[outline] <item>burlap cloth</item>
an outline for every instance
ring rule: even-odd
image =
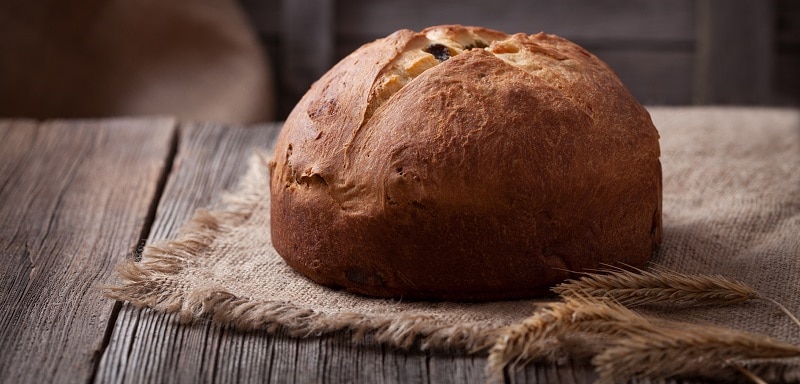
[[[481,303],[415,302],[364,298],[318,286],[288,268],[271,246],[267,159],[257,154],[237,190],[225,196],[213,210],[199,210],[174,240],[147,246],[139,263],[129,263],[119,270],[123,283],[110,292],[114,297],[159,310],[180,313],[185,320],[211,314],[216,321],[243,329],[285,329],[297,336],[317,335],[344,329],[396,346],[442,347],[471,350],[492,343],[505,327],[531,315],[537,306],[535,300]],[[687,273],[720,274],[749,284],[763,295],[779,301],[795,314],[800,314],[800,211],[800,110],[713,108],[651,108],[653,119],[660,132],[664,180],[663,207],[664,242],[652,261],[664,267]],[[709,322],[765,334],[793,344],[800,344],[800,329],[770,303],[754,302],[736,306],[666,311],[658,315],[688,321]],[[790,369],[798,370],[796,360]]]

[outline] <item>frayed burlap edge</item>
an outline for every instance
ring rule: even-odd
[[[143,248],[141,261],[128,260],[116,268],[123,284],[105,287],[105,294],[111,298],[129,302],[137,307],[148,307],[158,311],[177,314],[183,323],[207,317],[222,325],[229,325],[242,330],[266,330],[272,332],[282,329],[296,337],[319,336],[340,331],[351,331],[356,342],[368,337],[379,343],[407,349],[417,344],[421,349],[456,349],[471,353],[487,350],[502,333],[503,327],[488,328],[483,324],[446,324],[427,316],[419,315],[380,316],[357,313],[323,313],[288,302],[276,301],[256,301],[238,296],[223,290],[207,289],[188,292],[181,290],[168,291],[164,286],[163,277],[176,274],[189,265],[195,257],[211,246],[217,237],[246,222],[262,198],[265,176],[268,172],[268,153],[258,152],[252,156],[248,170],[234,194],[224,194],[217,210],[198,209],[190,220],[180,228],[175,239],[157,242]]]

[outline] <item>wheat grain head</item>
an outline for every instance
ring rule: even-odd
[[[670,322],[663,322],[661,326],[650,329],[646,332],[631,332],[622,337],[610,340],[607,348],[591,360],[603,382],[609,382],[634,378],[662,378],[684,375],[722,375],[737,361],[760,358],[780,358],[800,356],[800,347],[780,342],[768,337],[725,328]]]
[[[576,296],[566,298],[564,302],[552,303],[542,308],[519,324],[507,328],[491,349],[489,356],[489,368],[496,372],[513,363],[552,359],[562,353],[559,338],[579,335],[581,333],[593,335],[594,341],[625,334],[633,329],[648,329],[653,326],[650,321],[619,304],[601,299]]]
[[[554,287],[553,291],[563,297],[584,296],[610,298],[626,306],[635,306],[644,304],[663,303],[679,305],[704,306],[713,305],[727,305],[740,303],[759,297],[758,293],[752,288],[740,282],[718,275],[690,275],[662,269],[652,271],[615,269],[602,271],[604,273],[587,273],[579,279],[573,279]]]

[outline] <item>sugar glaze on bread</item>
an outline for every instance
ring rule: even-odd
[[[271,239],[277,251],[296,271],[321,284],[371,296],[428,299],[489,300],[539,296],[574,272],[609,264],[643,265],[661,241],[661,175],[658,134],[646,110],[635,100],[608,66],[578,45],[551,34],[511,35],[482,28],[451,25],[432,27],[417,33],[405,29],[357,49],[317,81],[289,115],[280,135],[271,167]]]

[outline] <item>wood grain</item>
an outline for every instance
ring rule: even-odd
[[[6,121],[0,124],[0,253],[4,256],[0,268],[0,371],[0,382],[85,382],[91,379],[113,315],[114,302],[104,298],[94,284],[107,281],[115,265],[134,250],[146,225],[171,153],[175,129],[173,120],[103,120],[88,122],[60,122]]]
[[[238,369],[234,366],[227,370],[214,368],[219,364],[229,363],[229,353],[217,347],[227,333],[220,327],[206,323],[188,326],[177,324],[173,316],[137,309],[124,304],[115,324],[108,347],[101,359],[96,379],[100,382],[197,382],[210,381],[219,370],[227,375]],[[165,239],[175,235],[178,228],[190,218],[195,209],[211,205],[223,191],[232,189],[246,168],[249,157],[256,148],[269,148],[277,133],[278,125],[270,125],[253,129],[230,127],[213,124],[191,124],[180,127],[180,140],[172,171],[157,211],[149,241]],[[242,339],[231,341],[236,345],[246,345],[253,340],[245,340],[248,336],[241,334]]]

